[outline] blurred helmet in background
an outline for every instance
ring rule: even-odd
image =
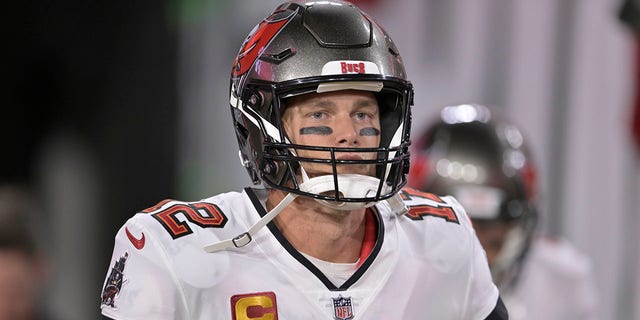
[[[505,120],[498,110],[475,104],[466,104],[445,107],[441,110],[440,118],[415,139],[411,152],[411,168],[408,179],[411,187],[442,195],[453,195],[463,206],[472,220],[479,238],[486,252],[494,279],[497,285],[503,288],[516,280],[521,264],[525,256],[536,224],[537,216],[534,203],[536,188],[534,167],[522,134],[518,128]]]

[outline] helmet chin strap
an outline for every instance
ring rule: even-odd
[[[355,174],[339,174],[337,176],[339,191],[342,196],[346,198],[358,198],[371,197],[375,196],[380,183],[379,179],[370,176]],[[305,181],[300,185],[300,190],[306,192],[316,194],[335,193],[335,184],[333,175],[325,175],[312,178]],[[345,202],[331,201],[320,199],[314,199],[323,205],[333,209],[346,211],[371,207],[377,203],[376,201],[366,202]],[[390,189],[387,187],[383,187],[383,193]]]
[[[342,174],[337,176],[340,193],[345,197],[350,198],[362,198],[367,196],[372,197],[377,193],[377,189],[379,185],[379,179],[369,176],[354,174]],[[301,190],[314,193],[335,192],[333,176],[327,175],[313,178],[299,186]],[[331,201],[320,199],[314,199],[323,205],[338,210],[343,210],[347,211],[366,208],[373,206],[378,203],[377,201],[365,202],[345,202]],[[394,213],[400,215],[404,214],[409,211],[398,192],[386,200]],[[386,186],[382,188],[383,194],[389,191],[390,187]]]
[[[337,174],[338,185],[339,191],[344,198],[356,198],[375,197],[380,184],[380,179],[368,175],[352,174]],[[310,178],[302,166],[300,166],[303,182],[300,186],[300,190],[308,193],[319,194],[331,192],[335,192],[335,184],[333,175],[326,175]],[[338,210],[343,210],[347,211],[371,207],[378,203],[377,201],[367,202],[347,202],[331,201],[320,199],[314,199],[323,205]],[[392,210],[399,215],[405,214],[408,210],[399,193],[387,200]],[[391,187],[384,185],[381,190],[381,194],[385,194],[391,191]]]

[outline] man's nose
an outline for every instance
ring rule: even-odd
[[[336,122],[334,129],[335,133],[336,143],[343,145],[345,144],[350,145],[357,144],[358,139],[358,134],[356,126],[353,122],[353,119],[349,116],[340,116]]]

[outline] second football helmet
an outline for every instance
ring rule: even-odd
[[[496,283],[500,285],[505,285],[517,276],[520,264],[526,253],[536,224],[537,216],[534,203],[535,191],[535,176],[534,167],[522,134],[518,128],[507,121],[497,110],[476,103],[444,107],[441,111],[440,118],[432,125],[427,128],[412,148],[412,164],[409,180],[410,186],[433,193],[453,195],[464,207],[476,226],[485,223],[501,223],[508,227],[506,235],[491,269]]]

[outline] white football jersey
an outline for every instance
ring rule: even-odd
[[[594,320],[603,318],[597,314],[598,307],[597,303],[598,299],[596,287],[589,260],[564,239],[535,238],[525,259],[518,281],[512,289],[501,292],[505,305],[509,311],[510,319],[515,320]]]
[[[260,230],[246,246],[208,253],[203,248],[210,244],[235,237],[243,233],[265,214],[266,190],[248,188],[241,192],[226,193],[197,202],[183,202],[167,200],[134,216],[125,223],[116,236],[115,246],[102,293],[102,314],[113,319],[159,319],[244,320],[255,319],[290,320],[313,319],[386,319],[485,319],[496,306],[500,294],[492,281],[484,252],[462,207],[452,197],[441,197],[406,188],[400,193],[410,211],[403,215],[395,214],[385,200],[370,209],[375,222],[376,239],[370,254],[361,260],[355,272],[342,283],[336,285],[285,239],[272,222]]]

